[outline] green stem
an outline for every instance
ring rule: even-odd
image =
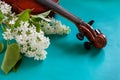
[[[5,27],[4,29],[3,24],[2,22],[0,25],[2,29],[3,33],[5,31]]]

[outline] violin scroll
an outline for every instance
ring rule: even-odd
[[[77,37],[79,40],[83,40],[85,35],[89,41],[90,42],[86,42],[85,41],[84,46],[86,49],[90,49],[90,46],[93,45],[95,47],[100,49],[106,46],[107,42],[107,40],[104,34],[98,29],[94,30],[91,26],[94,22],[92,19],[89,23],[88,21],[88,24],[82,25],[76,25],[78,26],[79,34],[78,32]]]
[[[106,38],[104,34],[100,33],[98,35],[98,32],[96,38],[95,36],[94,44],[93,45],[97,48],[102,48],[106,46],[107,42]]]

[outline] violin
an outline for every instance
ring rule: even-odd
[[[92,20],[87,23],[85,22],[81,19],[75,16],[63,8],[59,5],[58,4],[58,0],[3,0],[6,1],[8,3],[12,4],[13,7],[15,12],[21,12],[23,10],[28,9],[32,9],[32,13],[35,14],[41,13],[47,11],[47,10],[51,10],[59,14],[73,22],[77,27],[79,32],[76,35],[79,40],[83,40],[85,36],[86,38],[87,36],[88,41],[84,43],[84,45],[86,49],[90,49],[91,46],[93,46],[100,49],[106,46],[107,42],[107,40],[105,36],[99,29],[95,29],[95,31],[92,27],[93,22],[94,24],[94,20]]]

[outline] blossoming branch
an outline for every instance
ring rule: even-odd
[[[66,25],[62,25],[60,21],[56,20],[53,18],[46,18],[50,12],[51,11],[48,11],[44,13],[36,15],[31,15],[30,12],[31,10],[28,9],[24,11],[19,14],[14,14],[16,13],[12,12],[12,7],[6,3],[2,1],[0,1],[0,30],[2,34],[1,33],[2,39],[4,39],[6,41],[7,47],[5,51],[2,50],[5,48],[5,43],[1,42],[0,43],[0,50],[3,54],[5,52],[4,58],[1,67],[2,71],[6,73],[7,74],[12,68],[15,72],[17,68],[18,65],[20,65],[16,63],[19,63],[21,60],[23,55],[24,55],[28,57],[33,57],[35,61],[36,60],[43,60],[46,58],[46,54],[47,54],[46,50],[49,46],[50,45],[50,41],[49,37],[45,36],[46,33],[48,35],[55,34],[61,35],[65,34],[69,34],[70,30]]]

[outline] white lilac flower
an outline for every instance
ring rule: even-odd
[[[11,9],[12,7],[6,3],[0,0],[0,10],[3,14],[7,15],[7,14],[11,13]]]
[[[46,34],[57,34],[61,35],[65,34],[69,34],[70,30],[70,28],[68,26],[64,25],[59,21],[53,19],[52,18],[50,22],[41,21],[42,27],[41,28],[45,33]]]
[[[40,51],[42,53],[35,54],[37,55],[33,58],[36,60],[44,60],[46,57],[47,52],[44,50]],[[39,50],[38,51],[39,53]]]
[[[33,25],[31,25],[27,22],[21,22],[19,27],[15,28],[14,29],[11,33],[11,30],[9,29],[7,29],[6,33],[5,31],[3,35],[5,40],[9,39],[9,40],[14,38],[19,45],[21,50],[21,53],[26,55],[28,57],[34,57],[35,60],[44,60],[46,57],[47,52],[44,50],[47,49],[50,43],[49,38],[48,38],[44,36],[44,32],[40,30],[40,32],[36,32],[36,27]]]
[[[13,36],[12,32],[11,34],[11,29],[5,29],[7,30],[3,33],[5,34],[2,34],[4,39],[6,40],[10,40],[14,39]]]
[[[45,37],[43,31],[38,32],[40,33],[36,32],[36,27],[33,25],[29,25],[29,23],[27,22],[22,22],[20,26],[18,28],[19,31],[21,31],[21,34],[18,34],[15,38],[17,42],[20,46],[21,50],[21,54],[22,53],[29,57],[34,57],[34,59],[39,60],[44,60],[46,57],[46,53],[43,54],[43,50],[47,48],[48,48],[49,44],[50,44],[49,39],[50,38]],[[29,32],[29,34],[26,33]],[[38,55],[39,53],[39,57]]]
[[[9,24],[14,25],[16,20],[19,19],[17,17],[13,17],[9,22]]]

